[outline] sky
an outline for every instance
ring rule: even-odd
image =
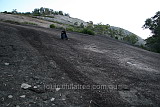
[[[78,18],[83,20],[87,22],[92,20],[94,24],[100,23],[105,24],[109,24],[109,25],[118,27],[123,28],[130,31],[135,34],[145,39],[151,35],[150,31],[142,28],[144,24],[146,19],[151,17],[154,16],[157,11],[160,11],[160,0],[0,0],[0,12],[7,11],[11,11],[16,8],[18,12],[31,12],[36,8],[38,8],[43,7],[52,9],[56,11],[62,11],[66,13],[69,13],[71,17]]]

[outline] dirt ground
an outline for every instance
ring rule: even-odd
[[[98,36],[93,36],[76,33],[67,32],[69,40],[61,40],[60,37],[61,30],[38,27],[27,26],[8,24],[0,22],[0,107],[66,107],[160,107],[160,54],[155,53],[140,49],[141,48],[134,47],[115,40],[108,37]]]

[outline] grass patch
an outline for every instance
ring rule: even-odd
[[[22,24],[33,25],[37,25],[37,24],[30,22],[22,22]]]
[[[10,23],[11,24],[24,25],[37,25],[37,24],[30,22],[21,22],[9,20],[3,20],[3,22]]]
[[[54,18],[54,16],[44,16],[42,17]]]
[[[94,31],[90,29],[84,28],[79,32],[82,33],[91,35],[95,35]]]
[[[16,21],[8,20],[4,20],[3,22],[11,23],[12,24],[16,24],[20,25],[21,23]]]

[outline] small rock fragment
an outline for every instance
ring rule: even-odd
[[[90,100],[90,105],[92,102],[92,100]]]
[[[34,87],[32,87],[28,89],[30,90],[37,93],[45,93],[45,91],[43,87],[36,87],[38,88]]]
[[[55,99],[56,98],[51,98],[51,101],[54,101]]]
[[[126,63],[132,65],[132,63],[130,62],[128,62]]]
[[[9,103],[5,106],[9,106],[11,104]]]
[[[31,85],[24,83],[20,86],[22,87],[20,88],[27,89],[31,87]]]
[[[32,87],[35,88],[39,88],[36,86]]]
[[[24,98],[27,97],[25,96],[27,95],[23,95],[19,97]]]
[[[43,103],[47,103],[47,101],[43,101]]]
[[[13,98],[13,96],[11,95],[9,95],[8,98]]]
[[[62,101],[65,101],[67,99],[63,98],[62,97]]]
[[[10,64],[8,63],[3,63],[7,66]]]

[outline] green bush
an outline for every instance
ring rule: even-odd
[[[66,30],[68,31],[72,31],[73,33],[74,29],[73,27],[67,27]]]
[[[95,35],[94,31],[86,28],[84,28],[79,32],[82,33],[91,35]]]
[[[118,37],[116,37],[114,38],[118,40]]]
[[[123,38],[123,40],[132,44],[135,44],[138,40],[137,36],[133,34],[131,34]]]
[[[108,25],[104,25],[100,23],[96,25],[94,25],[94,31],[97,33],[95,34],[102,35],[106,34],[107,30],[108,32],[109,26]]]
[[[53,23],[52,25],[51,23],[50,28],[56,28],[56,27]]]

